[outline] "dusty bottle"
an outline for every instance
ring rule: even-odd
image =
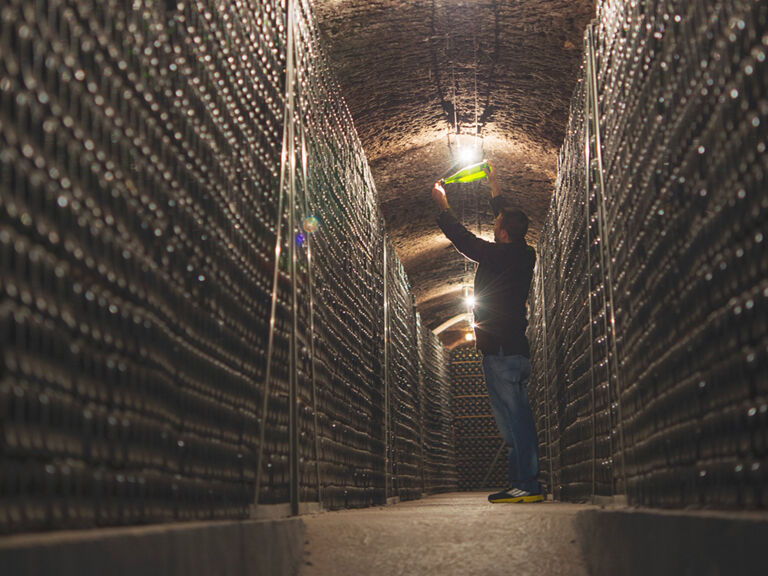
[[[486,177],[485,170],[491,171],[487,161],[484,161],[479,163],[468,166],[449,176],[448,176],[441,180],[441,184],[462,183],[472,182]]]

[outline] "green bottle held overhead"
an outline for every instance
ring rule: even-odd
[[[449,176],[441,180],[441,184],[462,183],[466,183],[475,181],[486,177],[485,170],[491,171],[487,161],[484,161],[479,163],[468,166]]]

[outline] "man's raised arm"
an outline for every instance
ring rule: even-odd
[[[440,210],[437,222],[443,232],[459,252],[473,261],[480,262],[487,256],[492,243],[477,237],[464,227],[457,219],[451,210],[446,197],[444,187],[437,181],[433,187],[431,194],[434,202]]]

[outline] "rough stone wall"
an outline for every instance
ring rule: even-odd
[[[501,0],[459,1],[450,0],[372,1],[319,1],[317,7],[320,28],[371,166],[389,233],[413,285],[416,302],[427,326],[433,328],[462,312],[461,293],[465,282],[463,261],[448,244],[434,224],[434,211],[428,194],[433,183],[456,162],[456,131],[464,135],[467,143],[475,133],[483,137],[483,154],[495,164],[504,190],[531,218],[530,242],[535,244],[544,221],[555,179],[557,150],[563,137],[568,111],[568,104],[580,63],[583,29],[595,13],[592,1],[536,0],[511,1]],[[476,190],[481,200],[470,216],[482,222],[481,234],[490,235],[491,215],[487,208],[488,188],[483,185]],[[451,346],[464,336],[462,331],[446,331],[440,337]],[[458,205],[464,192],[459,187],[448,191],[449,202]]]

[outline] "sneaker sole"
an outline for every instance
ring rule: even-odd
[[[531,496],[526,496],[514,498],[504,498],[500,499],[490,500],[491,503],[530,503],[541,502],[545,499],[543,495],[529,495]]]

